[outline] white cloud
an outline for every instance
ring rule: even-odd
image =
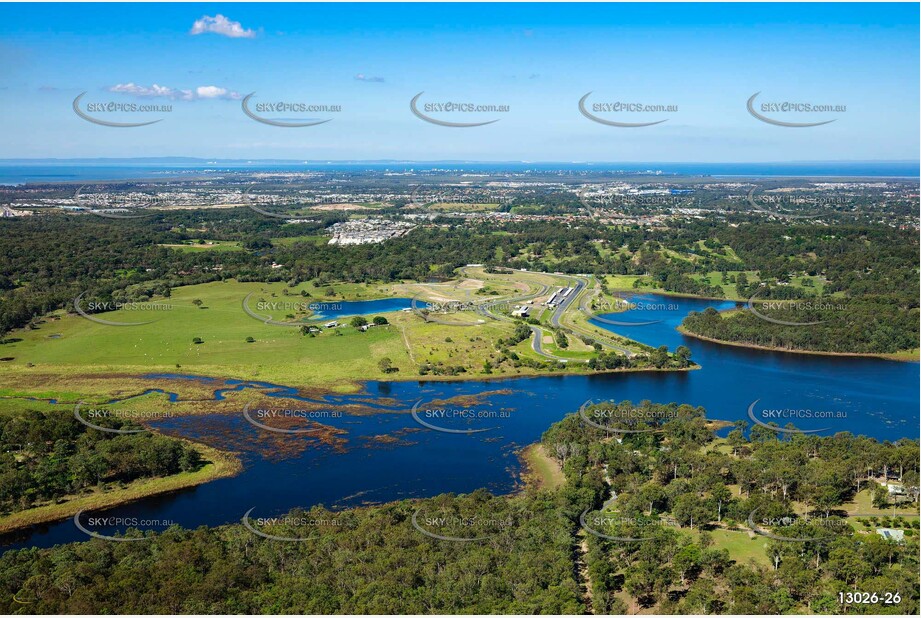
[[[200,86],[193,89],[177,89],[155,84],[149,87],[138,85],[130,82],[125,84],[118,84],[107,88],[111,92],[127,94],[142,98],[164,98],[191,101],[202,99],[214,99],[237,100],[243,97],[235,91],[230,91],[225,88],[214,86]]]
[[[385,82],[385,79],[383,77],[369,76],[360,73],[355,75],[354,79],[360,81],[379,83]]]
[[[189,34],[196,35],[207,33],[212,33],[233,38],[253,38],[257,34],[252,30],[243,28],[240,22],[232,21],[219,13],[212,17],[207,15],[194,22]]]
[[[109,92],[115,92],[129,94],[140,97],[161,97],[176,98],[177,91],[173,89],[155,84],[149,87],[137,85],[132,82],[124,84],[119,84],[109,87]]]
[[[215,99],[213,98],[236,100],[243,98],[239,93],[215,86],[200,86],[195,89],[195,94],[196,98],[205,99]]]

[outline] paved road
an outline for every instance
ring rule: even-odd
[[[533,351],[539,355],[549,359],[559,361],[564,363],[573,362],[589,362],[586,360],[570,359],[556,356],[542,350],[542,341],[543,333],[542,329],[534,325],[529,325],[529,327],[533,333],[531,345]]]
[[[564,312],[566,311],[585,286],[585,282],[583,280],[573,277],[564,276],[564,278],[571,282],[573,290],[560,303],[555,309],[549,321],[553,327],[569,331],[569,329],[562,327],[559,321]],[[542,342],[543,332],[540,328],[533,325],[529,325],[533,333],[532,344],[532,348],[535,353],[548,358],[565,362],[589,362],[586,360],[567,359],[555,356],[543,351],[542,346]]]
[[[569,276],[565,277],[574,283],[575,288],[557,308],[551,318],[551,323],[554,327],[562,329],[580,338],[586,339],[594,343],[598,343],[605,347],[614,349],[624,354],[629,358],[635,356],[635,353],[626,348],[605,340],[594,337],[590,335],[579,333],[565,327],[560,324],[560,319],[584,289],[586,285],[585,281],[579,278]],[[580,306],[579,309],[586,313],[584,306]]]
[[[585,283],[582,279],[574,278],[567,278],[575,284],[568,287],[574,287],[573,291],[561,301],[555,310],[550,320],[551,325],[556,328],[563,328],[559,321],[563,314],[585,287]]]
[[[502,304],[519,303],[546,295],[548,294],[551,286],[547,285],[542,285],[538,292],[502,300],[486,302],[476,306],[477,313],[491,319],[507,322],[516,322],[516,320],[503,314],[493,313],[492,308]],[[531,324],[528,325],[532,333],[531,348],[537,354],[548,359],[566,363],[574,360],[553,355],[543,350],[542,345],[543,330],[539,327]]]
[[[586,339],[594,343],[598,343],[605,347],[616,350],[630,357],[636,355],[630,350],[605,340],[596,338],[586,334],[578,333],[562,325],[559,320],[565,312],[571,308],[572,304],[585,288],[586,284],[585,280],[567,275],[555,275],[565,279],[573,289],[555,309],[550,319],[551,326],[565,331],[577,337]],[[514,322],[513,318],[500,314],[496,314],[491,311],[492,307],[504,303],[520,302],[543,296],[549,293],[551,286],[544,285],[537,293],[505,300],[486,303],[477,307],[478,313],[492,319],[510,322]],[[537,354],[548,359],[564,362],[587,362],[589,361],[560,357],[549,353],[543,350],[542,345],[543,330],[537,326],[529,324],[532,334],[531,348]]]
[[[559,320],[586,287],[586,280],[569,275],[555,274],[567,281],[567,286],[574,289],[555,309],[549,321],[552,327],[563,330],[572,335],[620,352],[630,357],[636,355],[632,351],[603,339],[596,338],[586,334],[576,332],[562,325]],[[489,319],[507,322],[515,322],[514,318],[492,311],[493,307],[503,304],[520,303],[547,295],[553,286],[542,284],[540,289],[536,292],[500,300],[484,302],[475,306],[475,312]],[[531,348],[537,354],[548,359],[563,362],[589,362],[556,356],[544,351],[542,347],[543,330],[537,326],[529,324],[532,334]],[[464,267],[459,270],[465,276],[469,276]]]
[[[508,322],[516,322],[516,320],[505,315],[493,313],[491,309],[496,306],[505,303],[519,302],[533,299],[547,294],[551,286],[543,285],[537,293],[521,297],[499,301],[494,301],[476,306],[476,311],[480,314],[492,319]],[[542,342],[543,332],[541,328],[531,324],[527,324],[532,333],[531,348],[537,354],[548,359],[563,362],[568,362],[574,360],[553,355],[547,352],[542,349]]]

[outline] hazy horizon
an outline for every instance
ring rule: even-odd
[[[786,165],[807,164],[849,164],[872,163],[897,163],[916,164],[921,163],[921,159],[828,159],[731,161],[725,160],[703,161],[673,160],[652,161],[640,160],[572,160],[460,159],[307,159],[294,158],[286,159],[269,157],[263,158],[247,158],[197,157],[177,155],[142,157],[58,157],[0,158],[0,164],[20,162],[77,162],[100,161],[139,161],[162,162],[166,161],[227,162],[302,163],[475,163],[497,164],[504,163],[529,164],[560,164],[599,165],[628,164],[632,165],[647,164],[665,165],[670,164],[692,164],[696,165],[719,164],[782,164]]]

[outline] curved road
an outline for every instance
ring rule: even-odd
[[[582,334],[574,331],[560,324],[560,319],[585,288],[586,283],[582,278],[559,275],[573,282],[574,282],[574,290],[568,295],[565,298],[556,309],[550,320],[552,326],[570,333],[577,337],[586,339],[588,340],[616,350],[624,354],[628,357],[632,357],[636,354],[628,349],[605,340],[599,339],[587,334]],[[584,306],[580,306],[580,310],[585,311]]]
[[[559,321],[562,316],[575,299],[582,291],[585,287],[585,282],[581,279],[573,278],[569,280],[574,282],[573,291],[564,298],[559,304],[550,318],[551,325],[556,328],[563,328]]]
[[[550,275],[563,279],[574,290],[555,308],[550,320],[551,326],[578,337],[617,351],[631,358],[635,353],[628,349],[605,340],[597,338],[587,334],[577,332],[561,324],[560,319],[584,290],[586,286],[586,281],[578,277],[556,273]],[[498,300],[489,301],[475,305],[475,312],[487,318],[507,322],[515,322],[515,320],[505,315],[494,313],[491,309],[498,305],[531,300],[547,294],[550,290],[551,285],[541,284],[539,291]],[[543,330],[538,326],[528,324],[532,334],[531,348],[537,354],[547,359],[565,363],[572,362],[588,362],[588,360],[582,360],[560,357],[544,351],[542,347]],[[458,270],[464,276],[470,276],[467,272],[467,266]],[[585,308],[579,307],[584,312]]]

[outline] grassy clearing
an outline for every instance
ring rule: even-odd
[[[499,203],[470,203],[448,202],[439,202],[426,205],[426,209],[430,210],[456,212],[485,212],[496,211],[499,207]]]
[[[185,252],[214,251],[218,252],[239,251],[243,249],[239,242],[201,239],[196,239],[180,244],[162,244],[161,246],[174,249]]]
[[[708,532],[712,539],[714,548],[728,550],[730,557],[737,562],[747,564],[752,561],[759,565],[768,567],[772,566],[765,550],[769,539],[746,530],[732,530],[718,528]],[[700,533],[695,530],[692,534],[698,542]]]
[[[2,346],[2,356],[13,359],[0,364],[0,397],[17,409],[53,409],[53,404],[16,398],[56,399],[71,406],[76,402],[101,403],[109,399],[137,395],[152,386],[178,392],[183,399],[200,399],[200,404],[176,403],[177,413],[215,410],[221,406],[210,395],[215,385],[173,381],[152,383],[142,377],[148,373],[190,374],[355,391],[358,379],[414,379],[422,362],[468,367],[456,380],[481,375],[485,362],[499,357],[494,342],[511,334],[515,324],[486,319],[472,311],[450,314],[450,320],[465,321],[473,326],[455,326],[427,323],[414,313],[398,311],[385,314],[391,324],[361,332],[349,326],[325,330],[315,337],[304,336],[298,327],[267,324],[243,311],[243,299],[249,295],[248,308],[259,314],[282,322],[303,320],[310,315],[309,303],[415,296],[475,300],[474,292],[485,287],[509,294],[537,293],[545,281],[552,282],[556,279],[545,275],[525,276],[523,281],[510,274],[484,275],[485,281],[462,279],[445,283],[352,284],[305,284],[291,289],[282,283],[244,283],[228,281],[176,288],[170,298],[153,303],[158,309],[125,309],[92,316],[131,326],[110,326],[61,312],[45,318],[35,330],[21,330],[14,335],[22,340]],[[132,405],[155,407],[163,405],[163,394],[154,394],[131,401]],[[524,367],[492,371],[494,375],[534,375],[542,372]],[[397,371],[384,373],[377,362],[386,356]]]
[[[539,443],[528,446],[521,451],[521,458],[526,467],[523,477],[528,486],[543,489],[555,490],[565,484],[565,477],[557,461],[548,454],[543,446]]]
[[[250,292],[255,292],[251,306],[255,310],[255,298],[260,295],[272,302],[286,301],[280,293],[284,286],[254,283],[219,282],[176,289],[168,301],[169,309],[139,317],[139,311],[118,311],[106,313],[104,318],[115,322],[136,322],[151,318],[152,323],[135,326],[116,327],[92,322],[72,314],[45,321],[37,330],[25,330],[15,335],[23,340],[3,346],[3,355],[15,359],[0,365],[0,395],[54,398],[72,402],[85,397],[95,401],[102,395],[134,394],[143,390],[131,377],[150,373],[184,373],[272,381],[282,383],[339,386],[350,383],[358,376],[369,379],[400,376],[382,373],[376,361],[388,356],[403,373],[415,374],[416,365],[410,359],[399,331],[399,322],[421,327],[425,324],[417,316],[399,313],[387,314],[397,323],[393,326],[375,327],[364,333],[350,327],[327,331],[316,337],[305,337],[298,328],[266,324],[244,313],[241,300]],[[109,383],[102,392],[92,380],[79,380],[81,374]],[[284,309],[276,311],[256,311],[284,321]],[[378,289],[363,290],[366,295],[380,295]],[[299,296],[288,298],[288,302],[305,302]],[[337,293],[345,293],[344,286],[336,286]],[[197,336],[203,343],[192,343]]]
[[[316,235],[303,235],[301,236],[273,238],[271,239],[272,245],[285,246],[290,246],[299,243],[328,244],[330,236]]]
[[[893,508],[879,509],[873,506],[872,501],[872,492],[868,489],[864,489],[856,494],[854,499],[844,504],[841,508],[847,512],[849,517],[856,514],[885,516],[900,515],[913,515],[917,517],[919,513],[917,509],[907,505]]]
[[[696,243],[696,253],[703,255],[717,256],[729,261],[739,263],[743,261],[741,259],[732,248],[726,245],[721,246],[718,250],[713,250],[707,247],[704,240],[698,240]]]
[[[531,339],[529,338],[509,348],[512,351],[516,353],[519,357],[539,361],[543,361],[547,359],[539,355],[534,352],[532,346]]]
[[[902,351],[892,354],[886,355],[886,357],[892,360],[905,361],[918,361],[921,356],[921,348],[914,348],[916,349]]]
[[[508,324],[490,321],[474,326],[451,326],[419,322],[407,328],[406,332],[416,361],[420,363],[428,362],[434,364],[442,363],[447,366],[465,366],[472,367],[474,372],[479,372],[486,360],[496,354],[495,341],[508,335],[511,330]],[[462,316],[452,315],[448,319],[460,321]]]
[[[22,341],[3,346],[5,354],[15,358],[3,367],[31,365],[37,369],[57,367],[142,368],[146,371],[174,371],[178,368],[197,369],[207,366],[225,366],[232,372],[236,367],[251,366],[267,368],[294,364],[322,374],[318,369],[331,356],[340,363],[360,363],[376,352],[399,355],[401,351],[392,329],[382,328],[360,333],[347,327],[341,330],[342,336],[324,333],[321,337],[308,338],[301,335],[298,328],[268,325],[243,312],[242,300],[250,292],[255,292],[249,305],[259,313],[282,321],[287,310],[257,309],[257,297],[272,303],[304,303],[300,297],[286,298],[271,292],[281,290],[283,286],[218,282],[175,289],[171,298],[161,304],[166,310],[147,312],[121,310],[106,313],[103,319],[123,323],[151,320],[150,324],[116,327],[89,321],[75,315],[67,315],[41,325],[37,330],[21,332]],[[193,343],[197,336],[203,343]]]
[[[632,292],[648,291],[656,289],[651,284],[648,277],[629,275],[606,275],[604,278],[609,289],[616,291],[625,291]]]
[[[737,293],[736,288],[736,284],[732,282],[728,283],[723,283],[722,274],[720,271],[712,271],[704,275],[690,275],[693,279],[711,286],[716,286],[721,288],[727,300],[747,300],[747,298],[741,298]],[[727,271],[731,277],[736,278],[739,274],[744,272],[750,282],[759,282],[760,280],[756,271]]]
[[[708,444],[701,447],[701,453],[716,452],[726,454],[731,454],[733,450],[725,438],[717,438]]]
[[[196,443],[195,448],[199,450],[207,463],[197,471],[150,479],[140,479],[117,489],[96,490],[89,493],[63,498],[57,502],[32,508],[0,518],[0,534],[34,525],[65,519],[85,510],[98,510],[156,495],[194,486],[220,478],[232,476],[238,473],[243,467],[236,456]]]

